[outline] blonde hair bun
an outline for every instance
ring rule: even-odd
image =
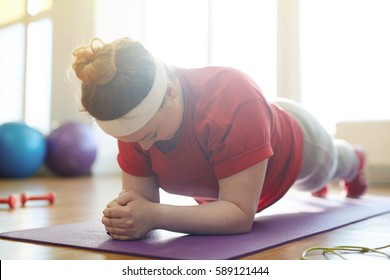
[[[96,84],[101,85],[109,83],[114,77],[116,73],[115,56],[115,49],[109,44],[104,44],[104,42],[97,38],[91,40],[90,45],[84,45],[80,46],[73,51],[73,56],[76,58],[73,64],[73,68],[78,78],[85,83],[90,84]]]

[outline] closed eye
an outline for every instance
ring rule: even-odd
[[[154,131],[150,137],[151,140],[154,140],[157,136],[157,131]]]
[[[153,131],[151,132],[139,140],[134,142],[141,142],[147,139],[149,139],[153,138],[156,133],[157,132],[153,132]]]

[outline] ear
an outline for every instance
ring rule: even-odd
[[[172,83],[168,83],[166,92],[165,93],[165,98],[170,99],[176,99],[179,93],[178,93],[177,89]]]

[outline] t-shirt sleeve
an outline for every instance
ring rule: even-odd
[[[267,105],[261,100],[256,100],[241,105],[236,111],[232,119],[228,121],[225,125],[212,122],[209,124],[215,128],[209,129],[208,148],[211,156],[209,160],[214,169],[217,179],[222,179],[228,177],[246,169],[268,158],[273,155],[271,143],[272,115]]]
[[[118,141],[118,146],[119,152],[117,158],[118,163],[121,169],[125,172],[132,175],[140,177],[148,177],[153,175],[149,153],[148,151],[144,151],[139,145],[138,143],[129,143]]]

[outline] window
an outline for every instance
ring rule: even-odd
[[[51,74],[52,52],[52,23],[50,19],[46,18],[41,20],[32,22],[28,25],[27,34],[27,61],[26,66],[27,72],[26,80],[25,101],[26,105],[25,110],[25,119],[29,124],[42,130],[43,131],[47,131],[50,126],[50,111],[51,89]]]
[[[385,0],[300,0],[301,35],[302,102],[332,133],[335,129],[335,123],[341,121],[390,120],[390,111],[388,107],[388,97],[390,90],[390,38],[388,34],[390,23],[390,2]]]
[[[25,44],[25,29],[23,24],[19,23],[15,23],[0,30],[0,91],[0,124],[4,122],[11,121],[20,120],[23,115],[24,72],[25,54],[24,48]]]
[[[165,62],[182,67],[202,67],[208,65],[214,65],[234,67],[247,73],[257,82],[266,96],[276,96],[276,1],[260,0],[196,0],[192,1],[172,0],[161,1],[157,0],[146,0],[144,41],[145,45],[152,53]]]
[[[213,0],[211,8],[211,26],[212,32],[210,37],[211,41],[211,64],[229,66],[237,68],[247,73],[258,83],[264,94],[268,97],[276,97],[276,71],[277,64],[276,60],[277,42],[277,10],[276,1],[262,0],[237,0],[233,1],[219,0]]]
[[[48,132],[50,125],[50,116],[52,52],[52,22],[49,11],[52,9],[52,0],[0,0],[0,62],[0,111],[2,112],[0,116],[0,123],[12,121],[24,121],[28,124],[36,128],[44,133]]]
[[[207,65],[207,61],[208,19],[208,0],[189,1],[175,0],[146,0],[145,27],[145,37],[144,44],[154,55],[162,60],[166,63],[182,67],[197,67]]]

